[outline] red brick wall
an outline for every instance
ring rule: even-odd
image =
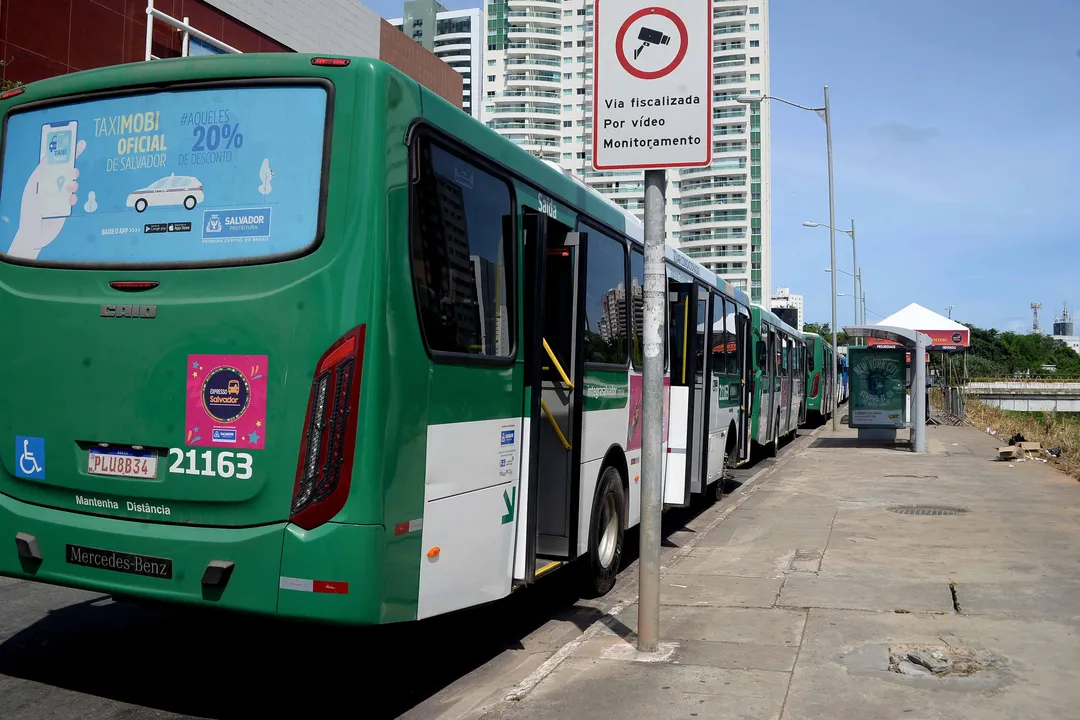
[[[463,87],[462,75],[415,41],[387,22],[382,20],[380,30],[380,59],[397,68],[421,84],[453,104],[462,109]]]
[[[26,83],[66,73],[145,59],[146,0],[0,0],[0,57],[6,64],[2,71],[4,79]],[[155,0],[155,8],[179,20],[187,15],[192,26],[244,52],[290,51],[291,50],[198,0]],[[182,36],[175,28],[155,19],[153,54],[159,57],[180,56]]]

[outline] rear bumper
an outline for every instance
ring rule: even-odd
[[[132,597],[332,623],[373,624],[380,622],[382,561],[385,552],[383,527],[329,524],[308,532],[286,523],[249,528],[212,528],[146,523],[87,515],[28,504],[0,494],[0,575]],[[69,563],[68,545],[172,560],[172,578],[164,579]],[[234,563],[231,575],[223,587],[202,584],[207,565],[215,560]],[[20,557],[15,537],[21,532],[36,539],[41,562]]]

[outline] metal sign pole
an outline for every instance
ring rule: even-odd
[[[643,652],[656,652],[659,640],[660,550],[662,504],[662,418],[664,361],[663,357],[666,295],[664,259],[666,199],[666,173],[662,170],[646,170],[645,175],[644,301],[643,334],[643,419],[638,624],[638,649]]]
[[[642,446],[640,482],[640,540],[637,649],[646,654],[659,648],[661,522],[664,499],[664,472],[663,435],[665,319],[668,300],[665,264],[666,169],[710,166],[712,162],[713,34],[712,0],[594,0],[593,168],[599,172],[644,170],[645,191],[643,316],[642,321]]]

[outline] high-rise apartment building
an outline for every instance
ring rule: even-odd
[[[388,22],[429,50],[462,75],[463,83],[463,110],[479,120],[483,91],[483,59],[486,36],[483,25],[483,11],[478,8],[459,10],[449,10],[436,0],[407,0],[404,4],[404,17],[392,19]]]
[[[714,160],[709,168],[668,172],[667,237],[682,250],[732,284],[746,290],[754,301],[767,307],[771,297],[762,289],[770,286],[770,176],[768,103],[745,105],[736,102],[740,94],[769,94],[768,0],[713,0]],[[642,217],[644,212],[643,173],[631,171],[596,171],[592,169],[593,0],[487,0],[487,47],[483,68],[484,94],[481,118],[492,128],[531,153],[556,162],[628,210]]]

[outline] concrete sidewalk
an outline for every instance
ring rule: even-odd
[[[995,440],[971,428],[936,427],[928,430],[928,454],[921,456],[893,449],[859,447],[853,431],[823,429],[764,482],[752,488],[744,502],[689,550],[679,554],[663,568],[661,621],[662,653],[641,659],[634,649],[637,607],[631,604],[595,628],[521,699],[505,702],[485,717],[574,720],[642,718],[769,718],[830,720],[1074,718],[1080,716],[1080,641],[1080,484],[1041,462],[995,463]]]

